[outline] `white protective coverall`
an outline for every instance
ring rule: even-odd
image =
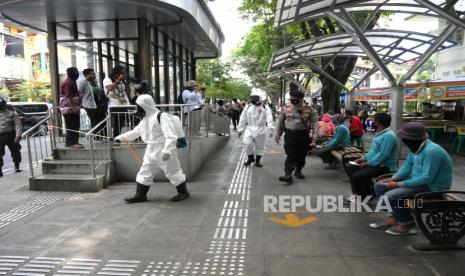
[[[243,138],[243,142],[246,146],[247,155],[256,155],[263,156],[264,152],[265,145],[266,139],[266,134],[269,127],[271,132],[273,129],[273,119],[271,109],[266,105],[261,104],[259,105],[249,104],[244,108],[239,121],[238,130],[240,133],[244,133]]]
[[[152,97],[148,95],[142,95],[137,98],[136,103],[145,110],[146,114],[139,124],[134,129],[115,138],[115,140],[126,141],[132,141],[140,137],[148,145],[143,160],[143,164],[138,173],[136,181],[143,185],[150,186],[153,182],[154,177],[161,169],[165,175],[173,185],[177,186],[185,182],[186,177],[181,168],[177,155],[177,150],[176,146],[177,138],[176,133],[170,119],[165,116],[171,116],[163,112],[160,118],[161,125],[158,121],[157,114],[161,111],[155,107],[155,103]],[[169,155],[169,159],[163,161],[163,155]]]

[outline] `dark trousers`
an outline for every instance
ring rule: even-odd
[[[80,114],[76,114],[73,113],[64,115],[65,122],[66,126],[66,136],[65,143],[66,141],[66,146],[72,146],[70,145],[78,144],[79,138],[79,134],[78,132],[80,128]]]
[[[382,175],[390,173],[389,168],[385,167],[372,167],[360,168],[359,166],[349,165],[347,167],[347,171],[350,181],[353,194],[358,195],[363,199],[369,195],[374,194],[373,187],[374,184],[371,179],[374,177],[378,177]]]
[[[112,114],[112,119],[113,133],[113,137],[116,137],[120,135],[121,131],[121,130],[124,125],[125,116],[122,114]]]
[[[287,175],[288,174],[292,173],[295,169],[300,170],[305,166],[306,161],[306,157],[310,140],[308,132],[307,130],[294,132],[286,130],[284,138],[284,146],[285,152],[287,156],[285,162],[285,167],[284,169]]]
[[[96,126],[102,121],[106,118],[106,113],[103,111],[97,108],[98,109],[89,109],[85,108],[86,112],[90,120],[92,129]],[[102,136],[106,136],[106,134],[104,133],[98,133],[106,126],[103,124],[93,133],[95,134],[97,133]]]
[[[318,151],[318,156],[322,159],[323,163],[331,163],[335,161],[336,160],[334,156],[331,153],[331,151],[336,150],[343,149],[340,147],[332,147],[330,148],[324,148]]]
[[[232,121],[234,129],[237,129],[237,126],[239,122],[241,113],[239,112],[241,111],[235,110],[234,110],[232,114]]]
[[[122,107],[111,107],[110,109],[112,113],[111,116],[113,131],[113,139],[121,134],[121,130],[125,125],[129,123],[128,120],[128,108]]]
[[[20,149],[21,151],[21,146],[19,143],[15,143],[15,133],[12,134],[0,134],[0,167],[2,167],[4,163],[3,162],[3,157],[5,154],[5,147],[6,145],[9,149],[11,154],[12,159],[14,162],[16,167],[19,167],[19,165],[22,159],[21,160],[21,156]]]

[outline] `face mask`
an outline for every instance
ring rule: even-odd
[[[135,114],[136,117],[141,118],[145,117],[146,113],[144,109],[138,105],[137,106],[137,112]]]
[[[417,153],[420,148],[423,142],[424,141],[418,141],[408,140],[402,139],[402,140],[406,145],[412,153]]]
[[[300,103],[300,99],[291,99],[290,102],[294,105],[298,105]]]
[[[251,99],[250,98],[252,104],[257,105],[258,105],[259,101],[260,101],[259,97],[255,96],[252,96]]]

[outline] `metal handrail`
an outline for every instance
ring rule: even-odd
[[[99,128],[102,128],[100,131],[102,131],[104,128],[101,127],[105,124],[107,129],[107,133],[110,129],[111,114],[109,114],[105,119],[100,122],[85,135],[88,139],[89,137],[90,147],[91,167],[92,177],[96,179],[96,168],[94,152],[94,138],[97,137],[103,138],[109,140],[110,140],[110,138],[108,137],[104,137],[100,135],[94,134]],[[111,146],[110,141],[109,141],[109,145],[107,149],[108,151],[108,156],[111,160]]]
[[[42,120],[32,127],[22,134],[22,137],[23,139],[27,137],[30,133],[34,131],[42,125],[47,121],[51,119],[51,116],[48,116]]]
[[[25,138],[27,142],[28,154],[30,177],[34,177],[33,159],[32,155],[30,138],[35,135],[39,132],[41,125],[43,129],[45,127],[43,126],[46,122],[50,122],[52,118],[51,116],[48,116],[42,120],[22,134],[22,138]],[[49,130],[51,155],[52,154],[53,155],[54,144],[53,140],[53,131]],[[36,161],[38,164],[38,157],[37,148],[35,140],[34,141],[34,146]],[[39,141],[40,151],[41,156],[42,160],[44,158],[42,150],[42,141]],[[48,155],[48,151],[46,147],[45,146],[45,150],[47,157]],[[48,125],[47,123],[47,127],[48,129]]]
[[[99,123],[93,128],[86,133],[86,137],[93,136],[97,136],[93,134],[96,130],[100,128],[104,123],[107,123],[107,119],[108,120],[110,116],[109,114],[106,118]]]

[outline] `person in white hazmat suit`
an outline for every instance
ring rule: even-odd
[[[248,166],[255,162],[255,167],[262,167],[261,160],[264,153],[267,132],[268,130],[271,138],[273,134],[273,118],[271,110],[267,105],[263,104],[262,100],[259,94],[255,92],[253,92],[250,97],[250,103],[243,109],[238,126],[239,137],[243,134],[243,142],[246,147],[246,151],[249,159],[243,165]]]
[[[186,177],[181,168],[177,155],[177,149],[176,144],[178,139],[173,125],[169,117],[170,115],[162,112],[158,120],[159,109],[155,107],[155,103],[153,99],[150,95],[141,95],[136,100],[138,116],[143,117],[141,121],[134,129],[115,138],[116,142],[127,141],[132,141],[140,137],[148,145],[143,160],[143,164],[138,173],[136,180],[137,186],[135,195],[124,200],[128,203],[135,203],[147,201],[147,194],[155,176],[161,169],[171,183],[176,186],[178,194],[171,201],[179,201],[187,199],[190,195],[187,190],[186,181]]]

